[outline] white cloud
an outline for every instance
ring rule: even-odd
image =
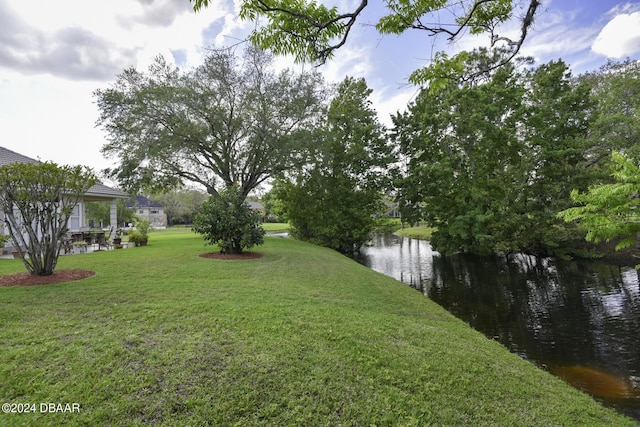
[[[98,153],[104,141],[101,131],[93,127],[98,114],[92,99],[92,92],[95,88],[95,83],[87,82],[77,82],[44,76],[37,79],[31,77],[23,78],[14,78],[0,83],[0,122],[0,128],[3,132],[2,146],[30,157],[63,164],[85,164],[99,169],[109,166],[109,162]]]
[[[234,8],[233,2],[222,0],[196,14],[191,10],[187,0],[112,0],[106,1],[62,0],[33,3],[20,0],[0,0],[0,128],[3,132],[2,146],[31,157],[49,160],[62,164],[85,164],[99,170],[113,165],[99,153],[106,140],[104,133],[95,127],[98,111],[92,94],[95,89],[107,87],[125,68],[133,66],[144,71],[157,55],[161,54],[169,61],[173,61],[175,51],[182,67],[190,67],[201,63],[205,48],[212,44],[217,33],[204,31],[215,21],[224,22],[225,18]],[[231,25],[227,18],[227,31],[232,32],[239,24]]]
[[[612,58],[621,58],[640,53],[640,12],[636,12],[619,14],[609,21],[602,29],[592,45],[592,50],[596,53]]]
[[[419,93],[420,89],[412,86],[405,86],[404,88],[378,91],[373,93],[372,98],[372,103],[377,112],[380,122],[388,127],[392,126],[391,116],[395,115],[399,112],[405,112],[410,101],[414,100],[415,96]]]
[[[196,14],[191,8],[188,1],[164,0],[111,0],[107,2],[90,2],[79,0],[63,0],[39,3],[37,7],[19,0],[1,0],[0,5],[0,69],[14,70],[25,75],[49,74],[72,80],[89,80],[104,81],[113,79],[117,73],[130,66],[146,68],[159,53],[171,60],[171,51],[183,50],[188,63],[196,64],[202,61],[202,49],[213,43],[213,38],[207,40],[203,31],[214,21],[225,18],[234,6],[229,2],[217,2],[215,7],[209,7]],[[237,23],[226,30],[231,31],[239,27]]]

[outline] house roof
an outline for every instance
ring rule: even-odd
[[[129,194],[123,192],[117,189],[112,188],[105,185],[99,182],[91,187],[86,194],[88,196],[99,197],[103,197],[108,196],[112,198],[130,198]]]
[[[127,203],[127,207],[136,207],[140,208],[144,207],[151,208],[163,208],[164,206],[145,197],[140,195],[138,195],[131,199],[131,201]]]
[[[255,201],[249,201],[247,203],[251,209],[259,210],[264,209],[264,205],[262,203]]]
[[[35,164],[40,162],[39,161],[20,154],[0,146],[0,166],[3,166],[15,163],[31,163]]]
[[[86,194],[89,198],[103,199],[107,198],[111,199],[116,198],[128,198],[129,195],[119,190],[107,186],[101,183],[97,183],[88,190]],[[0,166],[3,166],[16,163],[28,163],[35,164],[40,163],[40,161],[30,158],[0,146]]]

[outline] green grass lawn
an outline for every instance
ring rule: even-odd
[[[261,225],[263,226],[264,230],[268,233],[281,233],[288,232],[290,227],[291,226],[287,223],[262,223]]]
[[[80,403],[81,413],[0,414],[0,425],[66,426],[135,425],[176,426],[282,425],[311,426],[427,425],[468,426],[604,426],[634,424],[481,335],[414,290],[327,249],[288,239],[266,237],[264,246],[254,249],[264,255],[257,260],[225,261],[198,257],[203,252],[218,250],[185,229],[151,233],[148,247],[61,257],[58,269],[92,269],[98,274],[82,281],[44,286],[0,288],[0,403]],[[0,275],[24,270],[19,260],[0,260]]]
[[[426,240],[430,240],[432,235],[435,230],[435,228],[423,226],[416,226],[414,227],[408,227],[401,229],[396,230],[396,234],[407,237],[418,239]]]

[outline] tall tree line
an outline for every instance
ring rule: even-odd
[[[530,69],[524,59],[497,66],[504,56],[492,50],[477,50],[466,55],[464,79],[451,79],[425,88],[405,112],[394,115],[391,131],[379,124],[369,99],[371,92],[363,79],[348,78],[332,89],[315,73],[274,72],[269,56],[250,47],[241,57],[229,51],[213,51],[202,66],[182,72],[160,58],[148,71],[126,70],[111,88],[96,91],[101,124],[110,136],[103,150],[121,160],[108,173],[126,189],[166,190],[187,182],[199,184],[215,197],[222,188],[239,187],[244,198],[262,183],[277,178],[276,195],[297,236],[350,254],[367,241],[383,193],[396,192],[405,219],[425,222],[437,229],[431,244],[441,252],[489,253],[522,251],[542,255],[575,255],[586,232],[574,222],[566,222],[557,214],[575,205],[571,191],[584,192],[593,184],[610,182],[611,149],[637,159],[640,128],[638,124],[638,65],[630,61],[608,64],[600,70],[574,77],[561,59]],[[400,176],[394,189],[389,189],[390,176]],[[389,164],[400,164],[394,171]]]
[[[503,67],[480,80],[458,84],[453,82],[436,92],[423,92],[406,112],[394,117],[394,133],[406,165],[400,189],[405,218],[424,220],[437,229],[431,242],[438,251],[483,254],[495,252],[525,252],[542,255],[575,255],[586,232],[575,223],[562,221],[557,214],[575,204],[571,197],[572,190],[583,191],[595,183],[606,180],[611,148],[623,146],[632,154],[637,148],[637,137],[633,132],[638,125],[637,109],[627,106],[637,100],[624,95],[624,100],[615,104],[614,99],[626,90],[634,90],[638,74],[629,81],[630,75],[611,70],[630,67],[611,65],[597,72],[575,78],[563,61],[554,61],[533,69],[523,69],[512,66]],[[492,59],[479,49],[466,65],[472,67]]]

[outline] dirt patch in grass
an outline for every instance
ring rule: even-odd
[[[32,286],[43,285],[80,280],[95,275],[95,271],[85,270],[55,270],[52,275],[45,276],[33,275],[27,272],[18,273],[0,276],[0,286]]]
[[[251,252],[243,252],[239,254],[225,254],[217,252],[215,253],[207,253],[199,255],[205,258],[217,259],[222,260],[243,260],[258,259],[263,255],[261,253]]]

